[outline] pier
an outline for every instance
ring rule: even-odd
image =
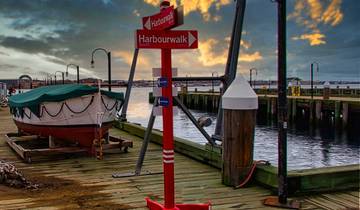
[[[134,140],[134,147],[129,153],[113,154],[106,154],[103,161],[97,160],[93,157],[79,156],[68,158],[38,160],[30,164],[23,163],[5,143],[5,134],[9,132],[16,132],[16,128],[7,109],[0,108],[0,155],[2,159],[14,163],[30,181],[40,184],[40,188],[36,190],[13,189],[0,185],[1,209],[34,209],[45,208],[78,209],[146,209],[146,203],[143,197],[150,196],[157,200],[163,201],[162,192],[163,179],[161,163],[161,147],[155,143],[162,136],[156,137],[158,131],[154,131],[152,137],[153,143],[149,144],[148,152],[145,158],[143,170],[153,173],[152,175],[122,178],[115,179],[111,177],[113,173],[126,173],[134,170],[142,139],[139,134],[139,129],[146,129],[130,124],[119,124],[120,129],[115,128],[110,131],[112,135]],[[189,156],[189,154],[195,155],[194,150],[202,151],[206,146],[176,141],[175,149],[189,150],[188,156],[176,151],[175,157],[176,165],[175,169],[177,202],[191,203],[212,201],[213,209],[278,209],[262,205],[262,200],[274,192],[269,188],[262,187],[255,182],[244,188],[234,189],[221,184],[221,171],[215,165],[220,163],[206,163]],[[343,209],[350,208],[355,209],[359,207],[359,192],[357,187],[353,190],[329,193],[297,195],[293,198],[301,201],[301,209]],[[219,156],[219,151],[212,147],[213,153],[204,153],[214,157]],[[262,173],[268,170],[276,171],[273,168],[262,169]],[[332,185],[341,184],[341,182],[327,182]],[[259,172],[256,176],[267,178]],[[358,165],[354,168],[359,171]],[[307,183],[312,184],[309,179]]]
[[[288,96],[288,118],[293,121],[295,120],[300,116],[304,115],[312,124],[326,117],[329,118],[333,117],[335,124],[345,126],[354,118],[360,118],[360,101],[359,97],[341,96],[333,96],[328,99],[324,99],[323,96],[314,96],[313,99],[309,96]],[[217,112],[219,104],[220,95],[219,92],[189,91],[182,91],[178,93],[181,101],[190,109],[200,110],[210,112]],[[259,116],[275,119],[277,114],[277,95],[269,94],[258,94],[259,100],[259,108],[258,112]],[[153,99],[151,92],[149,95],[149,102],[152,103]]]

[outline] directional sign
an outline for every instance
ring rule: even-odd
[[[146,30],[137,30],[135,36],[135,48],[145,48],[166,49],[164,48],[171,49],[193,49],[198,48],[198,35],[197,31],[193,30],[186,30],[168,31]]]
[[[163,77],[162,77],[158,79],[157,82],[158,87],[167,87],[168,83],[168,79]]]
[[[183,7],[180,7],[176,9],[175,10],[173,6],[171,6],[154,15],[145,17],[142,18],[143,26],[144,29],[149,30],[161,30],[173,28],[183,24]]]

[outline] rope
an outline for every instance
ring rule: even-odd
[[[107,111],[111,111],[115,108],[118,103],[118,101],[115,101],[114,105],[110,108],[106,105],[104,100],[103,96],[101,96],[101,100],[104,106]]]
[[[43,115],[43,110],[45,110],[45,111],[49,116],[53,117],[57,117],[61,112],[63,108],[64,104],[63,102],[61,106],[61,107],[57,113],[55,114],[53,114],[49,113],[49,112],[45,106],[43,105],[41,110],[42,110],[41,114],[40,115],[41,118]]]
[[[64,103],[67,108],[73,113],[78,114],[80,114],[86,111],[90,106],[93,102],[94,98],[94,96],[92,96],[90,103],[81,111],[75,111],[70,108],[66,102]]]
[[[260,164],[264,164],[268,165],[270,164],[269,161],[261,160],[257,161],[254,161],[252,166],[247,176],[241,183],[241,184],[238,185],[233,188],[237,189],[240,188],[246,185],[251,178],[255,170],[257,165]]]
[[[24,108],[24,115],[29,119],[31,119],[31,115],[32,113],[31,110],[29,115],[28,116],[25,110]]]

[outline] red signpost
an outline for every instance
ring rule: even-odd
[[[163,159],[164,181],[164,196],[165,204],[163,205],[154,201],[149,198],[146,198],[148,208],[152,210],[206,210],[210,209],[210,203],[206,204],[175,204],[174,175],[174,151],[173,128],[173,111],[172,86],[171,49],[194,49],[198,47],[198,35],[197,31],[174,31],[166,30],[182,24],[182,22],[178,22],[174,16],[175,14],[173,6],[169,6],[169,1],[163,1],[161,4],[162,8],[161,12],[155,15],[143,18],[143,25],[146,30],[137,30],[135,36],[135,42],[136,48],[146,48],[161,49],[161,63],[162,95],[159,105],[163,107]],[[182,14],[178,15],[176,16],[182,16]]]

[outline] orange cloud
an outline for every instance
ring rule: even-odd
[[[220,46],[220,44],[218,40],[214,39],[208,39],[208,40],[201,42],[199,42],[199,49],[200,55],[198,59],[201,64],[205,66],[223,65],[226,64],[227,60],[228,53],[228,49],[224,48],[221,52],[218,53],[214,52],[216,48]],[[239,55],[239,61],[246,62],[254,62],[262,59],[263,58],[260,52],[257,51],[253,53],[247,53],[246,51],[251,47],[250,43],[243,40],[242,40],[240,45],[244,48],[242,49]],[[228,42],[230,41],[230,37],[226,37],[224,41]]]
[[[331,26],[335,26],[339,24],[342,20],[343,18],[343,14],[340,9],[340,8],[342,1],[343,0],[333,0],[326,10],[323,14],[322,19],[323,22],[327,24],[331,24]]]
[[[216,54],[214,51],[214,46],[219,43],[219,41],[215,39],[208,39],[208,40],[201,42],[199,42],[199,47],[198,49],[200,53],[200,55],[198,58],[199,61],[205,66],[212,66],[222,64],[226,64],[227,58],[227,51],[225,50],[219,54]]]
[[[161,0],[144,0],[144,2],[151,5],[157,7],[155,6],[159,7],[161,2],[163,1]],[[176,7],[177,3],[176,5],[176,0],[170,0],[171,5],[175,5]]]
[[[262,56],[259,51],[257,51],[251,54],[250,52],[249,54],[242,52],[240,52],[239,61],[248,62],[256,62],[254,61],[262,60],[263,57]]]
[[[132,63],[133,57],[133,53],[128,51],[116,51],[113,53],[115,57],[117,57],[121,59],[127,64],[130,66]],[[137,65],[143,68],[148,69],[152,68],[150,64],[150,59],[144,56],[140,56],[140,54],[137,61]]]
[[[213,6],[215,6],[216,10],[219,10],[222,6],[230,4],[232,2],[229,0],[180,0],[180,5],[184,5],[184,15],[187,15],[192,12],[196,11],[200,12],[202,16],[205,21],[211,21],[209,20],[215,21],[219,21],[221,20],[221,16],[217,15],[213,16],[214,15],[210,14],[209,9]],[[144,0],[145,3],[155,6],[159,6],[161,1],[162,0]],[[172,0],[170,1],[171,5],[177,5],[176,0]]]
[[[321,45],[322,44],[326,44],[326,41],[322,39],[326,38],[325,37],[325,35],[323,34],[316,33],[312,34],[304,34],[298,37],[292,37],[293,40],[308,40],[311,46]]]
[[[297,24],[305,27],[305,33],[299,36],[293,37],[293,40],[308,40],[311,46],[326,44],[325,40],[326,36],[320,31],[319,26],[320,24],[324,25],[328,25],[335,26],[342,22],[343,17],[343,13],[341,11],[341,6],[342,0],[328,0],[332,2],[327,4],[323,1],[319,0],[297,0],[294,7],[294,11],[290,14],[289,13],[288,19],[294,19]]]

